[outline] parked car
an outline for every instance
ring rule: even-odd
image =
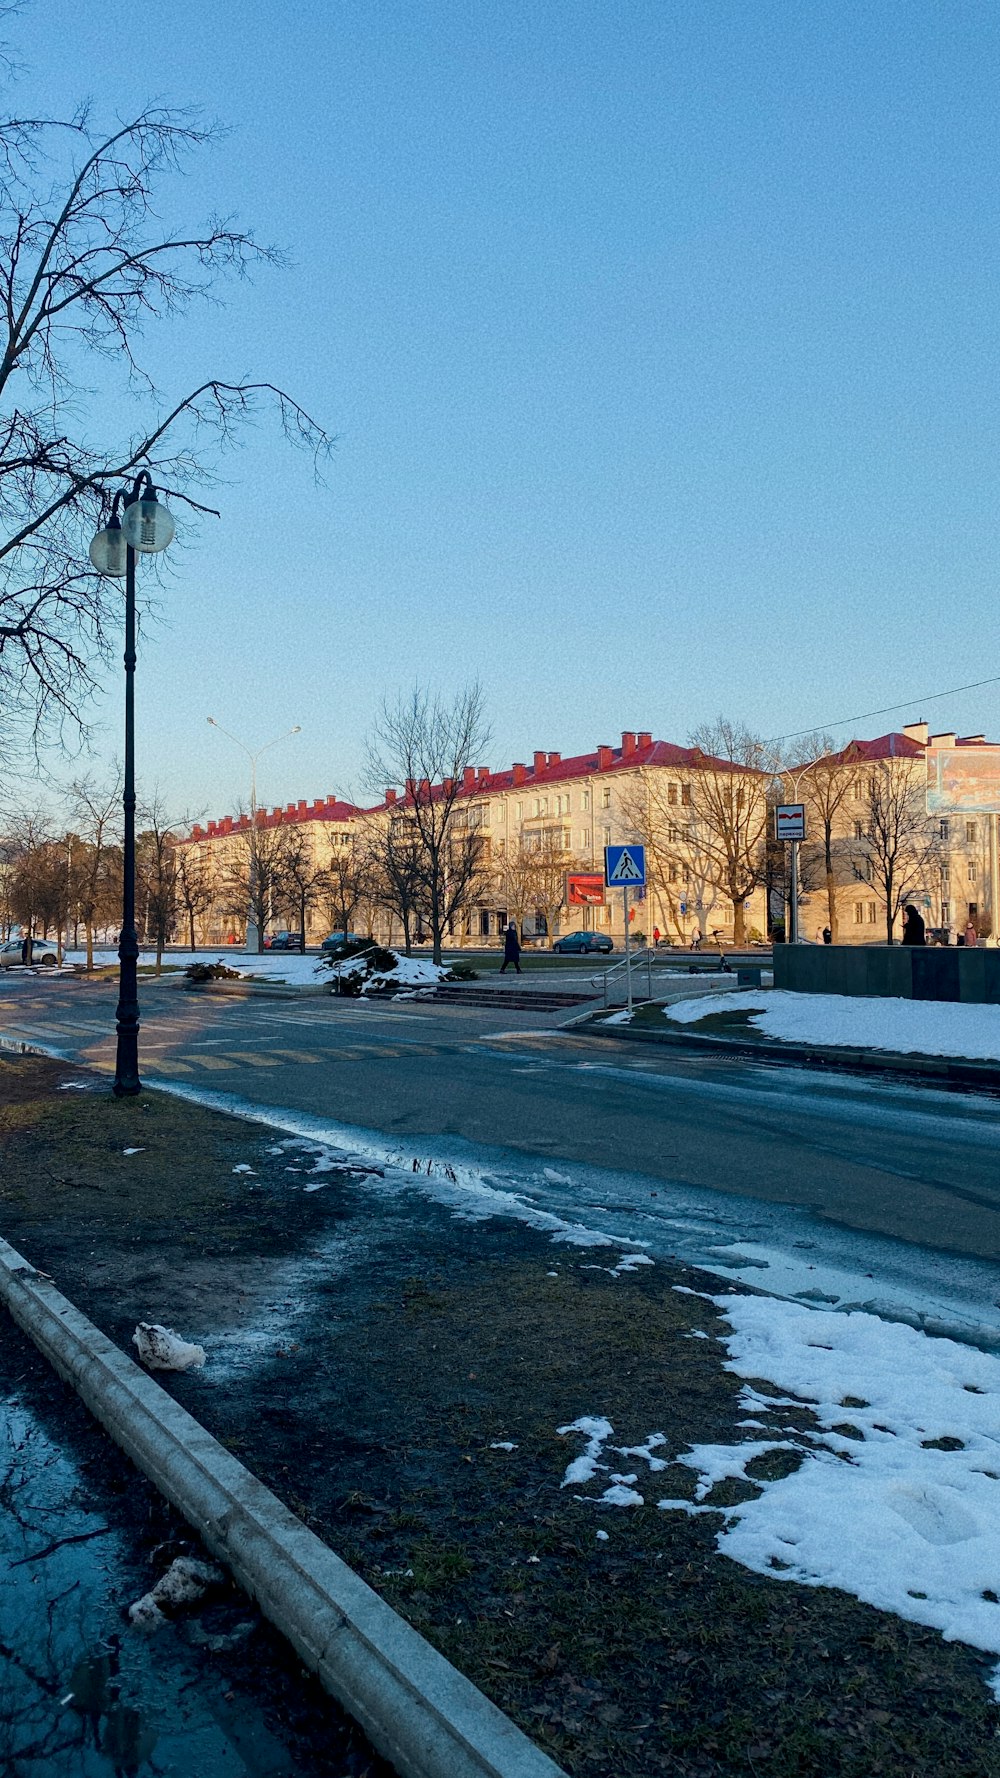
[[[592,931],[579,931],[567,934],[555,941],[552,949],[559,954],[578,954],[611,953],[614,947],[610,936]]]
[[[352,944],[362,942],[361,935],[354,932],[341,930],[330,933],[322,942],[320,949],[327,953],[335,953],[346,946]]]
[[[0,967],[5,969],[22,965],[22,939],[12,939],[0,947]],[[36,965],[55,966],[57,962],[57,955],[47,944],[36,939],[32,944],[32,963]]]
[[[285,951],[299,951],[301,937],[300,933],[282,930],[265,939],[265,948],[272,950]]]

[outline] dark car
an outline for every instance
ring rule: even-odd
[[[362,942],[361,935],[351,931],[340,930],[330,933],[322,942],[320,949],[326,953],[335,953],[347,946]]]
[[[614,947],[610,936],[592,931],[579,931],[565,935],[556,941],[552,947],[555,952],[563,954],[580,954],[611,953]]]
[[[265,948],[280,951],[300,951],[301,937],[300,933],[282,930],[265,939]]]

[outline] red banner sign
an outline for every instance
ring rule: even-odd
[[[599,906],[605,904],[605,883],[603,873],[567,873],[565,898],[567,907],[590,906]]]

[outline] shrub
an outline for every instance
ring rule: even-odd
[[[201,962],[191,963],[183,972],[187,980],[197,984],[219,979],[228,979],[237,980],[241,979],[239,971],[230,968],[220,962],[212,964]]]
[[[474,981],[479,979],[479,973],[468,964],[460,963],[451,966],[445,979],[451,981]]]

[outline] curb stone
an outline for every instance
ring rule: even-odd
[[[560,1768],[309,1529],[178,1403],[95,1326],[7,1242],[0,1240],[0,1300],[65,1381],[70,1383],[116,1443],[178,1509],[259,1606],[403,1778],[566,1778]]]
[[[949,1090],[1000,1094],[1000,1063],[837,1046],[795,1044],[769,1039],[742,1041],[671,1030],[657,1031],[620,1025],[608,1027],[603,1020],[592,1015],[576,1024],[575,1035],[590,1035],[698,1051],[712,1051],[745,1059],[863,1074],[893,1074],[931,1082]]]

